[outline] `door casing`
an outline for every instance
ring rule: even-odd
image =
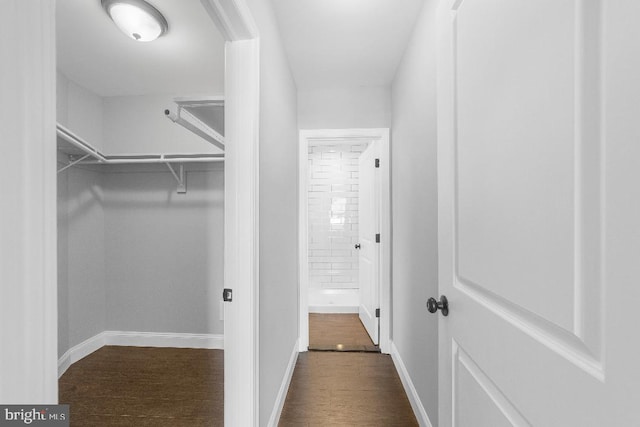
[[[362,128],[360,129],[332,129],[300,130],[299,147],[299,305],[299,351],[304,352],[308,350],[309,340],[308,309],[308,288],[309,280],[308,257],[308,222],[307,218],[308,210],[308,184],[307,180],[308,168],[308,147],[310,142],[331,141],[355,141],[364,142],[374,140],[379,142],[381,188],[379,212],[381,241],[379,245],[380,257],[380,329],[379,344],[381,353],[390,354],[391,296],[391,244],[392,240],[391,229],[390,158],[390,141],[388,128]]]
[[[12,206],[12,215],[40,224],[42,228],[30,233],[23,233],[19,244],[29,248],[37,248],[37,257],[28,251],[15,251],[16,242],[9,239],[0,240],[1,249],[14,252],[13,264],[29,266],[30,274],[14,277],[15,289],[26,287],[31,290],[10,295],[13,308],[29,307],[26,317],[5,309],[4,313],[14,319],[13,331],[20,331],[21,340],[30,345],[15,345],[10,359],[0,367],[8,370],[4,388],[0,388],[0,397],[5,396],[6,404],[16,398],[22,403],[57,403],[57,299],[55,225],[55,168],[56,162],[55,137],[55,2],[42,0],[20,0],[7,16],[16,28],[28,28],[30,34],[21,45],[24,51],[36,52],[39,59],[17,64],[12,52],[7,61],[21,72],[8,74],[17,81],[19,75],[26,76],[14,85],[17,89],[24,87],[23,79],[29,79],[31,87],[37,82],[38,91],[32,91],[24,101],[41,107],[37,116],[27,109],[12,109],[12,116],[20,126],[10,129],[16,139],[29,134],[29,150],[19,152],[30,156],[30,160],[13,162],[22,166],[20,181],[33,187],[28,202]],[[236,145],[226,156],[225,173],[225,286],[240,290],[248,298],[237,298],[225,312],[225,404],[225,425],[257,426],[259,398],[258,375],[258,152],[259,126],[259,41],[257,27],[245,2],[241,0],[200,0],[226,41],[226,93],[225,127]],[[19,359],[26,363],[24,371],[16,364]],[[231,372],[243,372],[243,375],[226,375]],[[40,23],[35,26],[26,24],[35,20]],[[237,215],[231,207],[241,207]],[[232,250],[239,246],[243,248],[243,252]],[[235,222],[227,221],[234,214]],[[22,372],[32,372],[26,378]],[[17,96],[25,95],[16,91]]]

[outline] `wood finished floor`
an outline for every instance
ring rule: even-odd
[[[223,395],[224,387],[223,350],[124,347],[106,346],[71,366],[59,381],[60,402],[70,405],[71,427],[132,426],[223,426]],[[299,355],[279,425],[284,427],[293,426],[414,426],[418,425],[390,356],[375,353],[307,352]],[[356,316],[336,317],[330,314],[325,323],[318,316],[310,325],[310,335],[322,341],[339,337],[354,337],[348,332],[354,325],[341,327],[338,320],[356,320],[361,329],[353,343],[371,342]]]
[[[309,313],[309,348],[319,350],[329,350],[333,349],[353,351],[377,351],[378,349],[372,341],[360,320],[358,314],[327,314]]]
[[[121,426],[190,426],[223,426],[223,412],[224,372],[222,350],[126,347],[106,346],[72,365],[59,380],[60,403],[70,404],[70,425],[80,427]]]
[[[347,426],[364,426],[405,427],[418,425],[390,356],[373,353],[315,352],[311,351],[299,355],[279,424],[282,427]]]

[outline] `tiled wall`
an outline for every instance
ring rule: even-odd
[[[366,148],[366,144],[337,144],[331,145],[309,145],[309,272],[310,276],[309,284],[310,288],[335,289],[358,289],[358,254],[354,247],[358,240],[358,158]]]

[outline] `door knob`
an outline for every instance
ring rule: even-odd
[[[359,244],[355,244],[355,249],[359,249],[361,248],[361,244],[357,243]]]
[[[447,316],[449,312],[448,305],[448,301],[446,296],[442,295],[439,301],[432,297],[428,299],[427,304],[428,311],[431,313],[435,313],[440,309],[443,316]]]

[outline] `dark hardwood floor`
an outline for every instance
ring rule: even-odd
[[[72,365],[59,380],[60,403],[70,404],[71,427],[130,426],[223,426],[224,383],[223,350],[125,347],[106,346]],[[414,426],[418,425],[390,356],[377,353],[351,352],[323,352],[302,352],[298,359],[279,425],[284,426]],[[336,327],[335,336],[327,331],[312,335],[321,339],[339,336],[350,328]],[[319,325],[314,321],[311,331]]]
[[[418,425],[390,356],[375,353],[316,352],[310,351],[299,355],[280,421],[279,426],[284,427],[301,426],[360,426],[403,427]]]
[[[325,314],[309,313],[309,349],[326,351],[330,350],[339,351],[370,351],[377,352],[378,348],[372,341],[360,320],[358,314]]]
[[[279,424],[281,427],[304,426],[376,426],[393,427],[418,425],[392,360],[390,356],[372,352],[361,352],[373,349],[377,350],[356,314],[309,314],[310,349],[327,350],[340,344],[340,352],[321,351],[309,351],[299,355]],[[347,348],[354,352],[344,352]]]
[[[59,402],[70,405],[70,425],[80,427],[119,426],[223,426],[224,381],[223,350],[125,347],[106,346],[72,365],[59,380]]]

